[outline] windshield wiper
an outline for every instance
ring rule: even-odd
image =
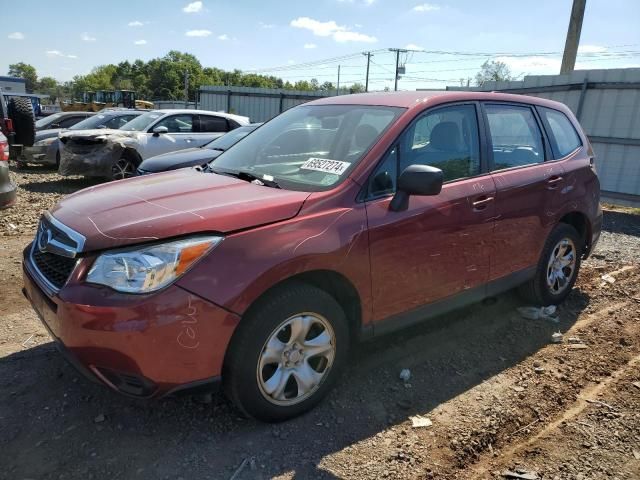
[[[256,175],[250,172],[246,171],[239,171],[235,172],[231,171],[224,171],[216,170],[210,166],[204,171],[212,172],[220,175],[224,175],[231,176],[238,179],[247,181],[258,185],[265,186],[273,188],[282,188],[276,181],[262,177]]]

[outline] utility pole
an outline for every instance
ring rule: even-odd
[[[189,76],[189,71],[185,69],[184,74],[184,90],[185,108],[188,108],[188,102],[189,98],[188,94]]]
[[[340,84],[340,65],[338,65],[337,85],[336,92],[337,97],[340,93],[339,94]]]
[[[409,51],[405,49],[401,49],[391,48],[388,50],[395,52],[396,52],[395,76],[394,92],[398,90],[399,68],[399,57],[400,53],[406,53]]]
[[[573,0],[573,4],[571,12],[569,25],[567,33],[560,74],[567,74],[574,70],[579,42],[586,4],[586,0]]]
[[[365,84],[365,92],[368,92],[369,77],[370,61],[372,55],[371,52],[362,53],[367,57],[366,77]]]

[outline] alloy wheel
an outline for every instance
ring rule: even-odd
[[[123,179],[133,177],[136,169],[134,164],[129,160],[122,158],[112,166],[112,179],[115,180]]]
[[[564,291],[570,283],[576,271],[576,248],[574,242],[569,238],[562,238],[553,249],[547,265],[547,286],[552,294],[557,295]]]

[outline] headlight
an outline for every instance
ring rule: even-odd
[[[183,274],[209,251],[222,241],[223,237],[217,236],[199,236],[165,243],[107,252],[100,255],[90,270],[86,278],[87,282],[105,285],[121,292],[132,293],[146,293],[158,290],[173,282]]]
[[[51,137],[36,142],[32,145],[35,146],[47,146],[56,141],[57,141],[57,137]]]

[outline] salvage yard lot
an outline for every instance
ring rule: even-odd
[[[0,478],[185,478],[282,478],[437,478],[450,479],[511,478],[508,472],[525,471],[533,478],[555,479],[640,479],[640,217],[624,209],[605,211],[603,236],[593,257],[584,263],[576,288],[559,310],[559,323],[521,319],[516,310],[522,304],[512,292],[494,301],[475,305],[429,323],[361,345],[352,353],[352,362],[328,399],[312,412],[283,424],[269,425],[241,418],[220,393],[208,404],[189,397],[147,402],[128,399],[85,381],[59,356],[21,292],[20,250],[32,239],[40,213],[65,195],[97,182],[76,177],[66,178],[36,167],[13,173],[19,187],[17,206],[0,213],[0,281],[2,286],[0,338]],[[411,417],[428,416],[433,426],[413,429]],[[553,332],[564,332],[564,343],[550,344]],[[398,376],[404,368],[412,372],[407,385]],[[610,273],[613,284],[601,279]]]

